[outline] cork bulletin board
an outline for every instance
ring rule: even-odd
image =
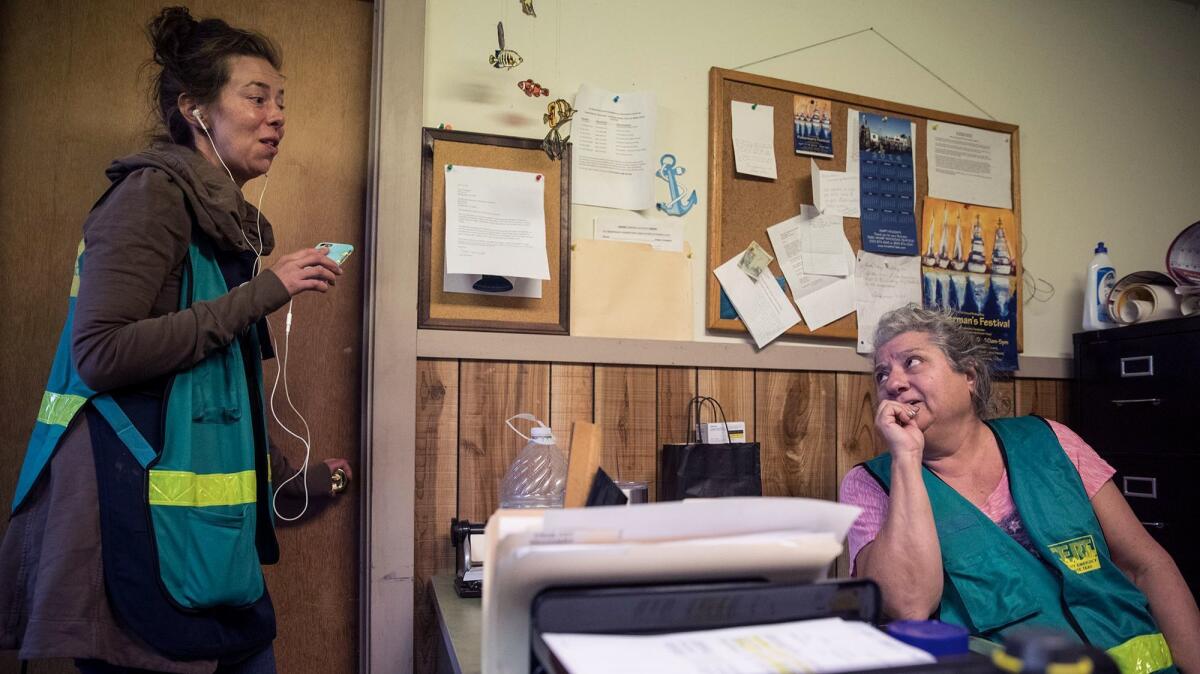
[[[926,125],[931,121],[941,121],[1011,134],[1012,203],[1018,242],[1020,234],[1020,195],[1018,125],[932,110],[793,82],[713,67],[710,71],[709,117],[710,162],[709,166],[708,243],[706,325],[711,330],[747,332],[739,318],[721,318],[720,285],[712,271],[756,241],[770,252],[767,228],[799,213],[803,204],[813,204],[809,155],[796,155],[793,144],[793,108],[795,96],[812,96],[830,100],[834,158],[815,160],[821,170],[846,171],[847,109],[899,116],[913,120],[917,129],[913,152],[915,179],[915,212],[918,235],[921,230],[922,205],[928,193]],[[774,149],[777,171],[775,180],[740,174],[734,168],[731,113],[732,100],[774,107]],[[802,321],[785,334],[855,340],[857,333],[856,315],[852,313],[813,332]],[[856,252],[861,248],[860,220],[848,217],[843,219],[845,235]],[[1021,349],[1023,320],[1018,299],[1017,349]],[[1020,299],[1022,259],[1017,259],[1015,294]],[[777,260],[769,265],[775,276],[783,276]]]
[[[541,140],[427,128],[423,129],[420,252],[418,288],[418,326],[425,328],[564,334],[569,332],[570,145],[560,160],[551,160],[541,148]],[[546,183],[544,187],[547,255],[551,279],[542,282],[542,298],[446,292],[442,286],[445,263],[445,165],[468,166],[543,174]]]

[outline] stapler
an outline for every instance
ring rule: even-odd
[[[450,530],[451,543],[456,549],[456,566],[455,589],[459,597],[481,597],[482,591],[484,552],[483,536],[486,524],[474,524],[468,521],[452,518]]]

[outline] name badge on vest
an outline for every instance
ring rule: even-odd
[[[1079,537],[1053,544],[1049,546],[1050,551],[1056,555],[1063,563],[1068,568],[1077,574],[1081,574],[1100,569],[1100,561],[1092,534]]]

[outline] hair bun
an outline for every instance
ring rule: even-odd
[[[149,22],[148,31],[154,53],[154,61],[160,65],[164,66],[178,62],[183,51],[198,24],[186,7],[178,6],[163,8],[159,15]]]

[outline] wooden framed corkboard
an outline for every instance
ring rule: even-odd
[[[569,334],[570,160],[569,144],[560,160],[551,160],[541,148],[542,140],[426,128],[423,132],[419,287],[418,307],[419,327],[429,328],[557,334]],[[537,299],[494,295],[445,292],[443,288],[445,233],[445,171],[446,164],[538,173],[545,177],[544,202],[548,264],[551,278],[542,284],[542,297]]]
[[[770,251],[767,228],[799,213],[803,204],[813,204],[809,155],[796,155],[793,146],[793,106],[796,95],[824,98],[832,102],[831,122],[834,158],[815,160],[821,170],[846,171],[847,110],[898,115],[915,121],[917,129],[913,152],[916,188],[914,209],[920,234],[922,204],[928,193],[926,129],[930,121],[941,121],[1010,134],[1013,213],[1018,243],[1020,239],[1020,197],[1018,125],[917,107],[809,85],[714,67],[710,70],[709,131],[711,158],[709,165],[708,258],[706,325],[711,330],[747,332],[739,318],[721,318],[720,285],[712,271],[756,240]],[[778,179],[772,180],[735,173],[730,112],[732,100],[774,106],[774,147]],[[856,315],[852,313],[813,332],[802,321],[785,334],[855,340],[857,333]],[[856,251],[861,248],[860,221],[856,218],[842,219],[847,238]],[[1020,298],[1023,259],[1018,254],[1014,293]],[[1018,298],[1017,348],[1022,349],[1022,304]],[[770,263],[775,276],[783,275],[777,261]]]

